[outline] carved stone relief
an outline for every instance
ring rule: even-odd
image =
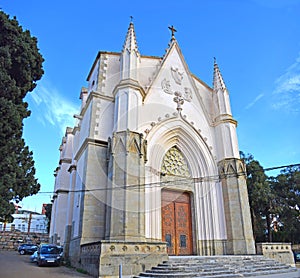
[[[189,88],[186,87],[184,88],[184,92],[183,96],[184,100],[189,101],[187,102],[191,102],[192,98],[192,90]]]
[[[162,89],[165,93],[173,95],[177,92],[178,93],[180,93],[182,97],[185,101],[191,102],[192,98],[192,92],[191,88],[185,87],[183,88],[183,92],[178,92],[178,88],[177,91],[173,91],[172,89],[171,82],[165,78],[164,78],[161,83]],[[181,72],[176,68],[171,67],[171,73],[174,80],[178,85],[181,85],[182,84],[183,76],[184,72]]]
[[[168,94],[173,94],[172,90],[171,89],[170,81],[165,79],[164,79],[161,84],[162,86],[163,91]]]
[[[180,69],[171,67],[171,73],[173,78],[177,84],[181,85],[181,84],[183,77],[184,72],[179,72],[179,70]]]
[[[168,175],[172,175],[190,177],[190,175],[187,163],[185,159],[182,154],[177,147],[173,147],[169,149],[164,158],[163,161],[161,172]]]

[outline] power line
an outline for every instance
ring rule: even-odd
[[[241,176],[245,174],[244,172],[236,172],[238,173],[233,173],[221,175],[217,175],[198,177],[181,177],[181,179],[171,180],[161,180],[157,182],[148,183],[140,184],[131,184],[127,185],[117,186],[102,188],[87,189],[73,190],[62,190],[61,192],[47,191],[39,192],[36,194],[58,194],[63,192],[66,193],[75,193],[92,192],[99,191],[118,190],[139,189],[143,187],[146,188],[150,188],[161,187],[162,185],[166,185],[170,183],[191,182],[197,183],[210,182],[214,182],[212,181],[218,182],[222,180],[222,178],[226,178],[235,177]],[[296,163],[298,164],[285,165],[272,167],[253,170],[253,172],[263,172],[281,169],[284,168],[300,167],[300,163]],[[174,175],[173,175],[175,177],[179,177]]]

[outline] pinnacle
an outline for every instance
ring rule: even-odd
[[[218,65],[216,61],[216,58],[214,58],[214,66],[213,83],[213,89],[216,90],[221,89],[223,91],[227,90],[226,86],[221,73]]]
[[[133,22],[130,22],[127,33],[125,40],[122,51],[123,53],[126,50],[130,51],[128,52],[134,51],[139,52],[138,49],[134,27],[134,26]]]

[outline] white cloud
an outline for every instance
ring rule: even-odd
[[[261,99],[264,95],[265,94],[259,94],[254,100],[245,107],[245,109],[248,109],[252,107],[252,105],[253,107],[255,103]]]
[[[299,113],[300,111],[299,104],[300,106],[300,54],[293,65],[289,67],[284,74],[279,77],[275,82],[275,89],[273,92],[273,98],[274,98],[272,106],[276,110],[280,109],[284,109],[288,112]]]
[[[38,109],[37,113],[39,114],[37,119],[45,125],[50,124],[57,127],[63,135],[67,126],[73,127],[75,122],[73,115],[78,112],[79,107],[75,105],[70,101],[66,99],[54,88],[50,86],[44,86],[39,84],[37,88],[30,94],[29,94],[32,98]]]

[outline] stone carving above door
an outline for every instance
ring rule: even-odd
[[[173,95],[178,91],[178,85],[175,91],[172,88],[171,81],[165,78],[161,81],[161,83],[162,89],[165,93]],[[171,74],[176,84],[177,84],[181,86],[182,84],[183,76],[184,72],[180,72],[178,69],[178,68],[171,67]],[[192,98],[192,89],[188,87],[185,87],[181,89],[180,92],[182,96],[185,101],[191,102]]]
[[[181,85],[181,84],[183,77],[184,72],[180,72],[178,68],[171,67],[171,73],[173,78],[177,84]]]
[[[163,160],[161,171],[163,173],[167,175],[179,176],[190,177],[190,175],[187,163],[185,159],[182,154],[178,148],[174,146],[175,147],[170,148],[166,154]]]
[[[172,90],[171,89],[170,81],[165,79],[164,79],[161,84],[162,86],[163,91],[168,94],[173,94]]]

